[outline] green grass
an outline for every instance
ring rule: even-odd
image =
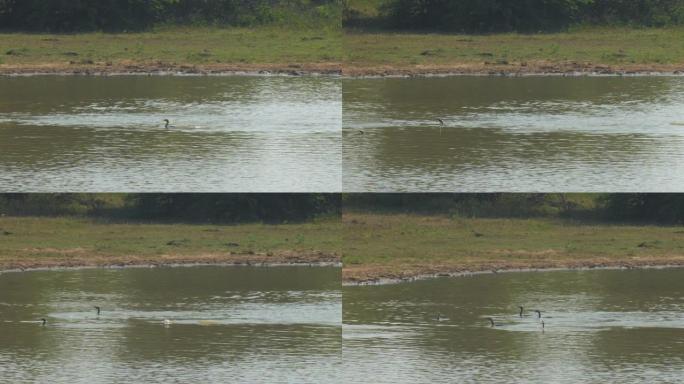
[[[560,63],[575,62],[614,66],[659,65],[684,65],[684,27],[653,29],[639,29],[611,27],[582,27],[562,33],[471,35],[421,33],[368,32],[348,30],[344,37],[345,67],[356,68],[387,66],[401,68],[416,66],[496,65],[525,66],[541,62]]]
[[[210,254],[226,254],[230,252],[237,254],[263,253],[284,251],[301,252],[317,251],[339,254],[341,223],[337,219],[327,218],[305,223],[276,225],[254,224],[231,225],[151,224],[110,223],[96,220],[75,218],[0,217],[0,266],[20,262],[32,263],[40,261],[61,260],[72,258],[87,262],[89,258],[101,260],[108,258],[124,257],[153,259],[158,256],[169,255],[192,256]]]
[[[348,213],[344,215],[344,236],[343,260],[346,278],[365,279],[369,278],[407,276],[418,274],[454,271],[511,268],[637,264],[658,264],[670,262],[681,263],[684,259],[684,227],[593,224],[585,224],[557,219],[470,219],[435,216]]]
[[[341,31],[336,28],[293,28],[273,26],[250,28],[161,27],[148,32],[111,34],[103,33],[64,34],[57,35],[43,34],[9,33],[0,34],[0,54],[4,65],[39,65],[102,64],[118,65],[148,63],[175,65],[282,64],[334,63],[341,59]]]

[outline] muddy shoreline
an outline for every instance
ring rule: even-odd
[[[684,75],[684,64],[670,65],[655,64],[647,65],[639,64],[621,65],[586,63],[572,61],[566,62],[558,62],[539,61],[535,62],[508,63],[504,64],[483,62],[479,63],[460,63],[410,66],[394,65],[381,66],[348,64],[342,66],[342,76],[347,77],[415,77],[448,76],[585,76],[653,76],[657,75],[676,76]]]
[[[336,254],[317,251],[306,252],[282,251],[280,252],[233,254],[212,254],[192,255],[124,256],[111,256],[71,257],[54,258],[48,257],[35,257],[18,260],[6,260],[0,261],[0,273],[42,270],[51,270],[97,268],[121,268],[136,267],[140,268],[194,266],[261,266],[265,267],[274,266],[341,266],[340,257]]]
[[[386,268],[380,266],[343,268],[343,286],[379,285],[394,284],[444,277],[460,277],[487,274],[526,272],[565,271],[600,270],[660,269],[665,268],[684,268],[684,257],[674,257],[672,258],[660,258],[649,260],[605,260],[601,259],[581,261],[567,261],[536,263],[499,263],[465,266],[433,266],[429,267],[413,266],[400,272],[390,271]]]
[[[60,75],[81,75],[104,76],[129,75],[255,75],[306,76],[339,76],[341,72],[340,65],[336,63],[288,64],[231,65],[233,64],[201,65],[187,64],[175,65],[160,63],[137,63],[115,64],[100,63],[86,64],[51,63],[47,64],[23,65],[0,65],[0,75],[7,76]]]
[[[181,75],[270,76],[340,76],[348,78],[433,77],[462,76],[644,76],[684,76],[684,64],[619,65],[567,62],[560,63],[540,61],[534,62],[500,64],[496,63],[456,63],[433,65],[369,65],[349,63],[275,64],[214,64],[210,65],[149,63],[132,63],[114,64],[102,63],[84,64],[58,63],[15,65],[6,64],[0,65],[0,76],[72,75],[101,76],[134,75]]]

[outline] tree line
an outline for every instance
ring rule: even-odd
[[[61,32],[142,30],[158,24],[196,24],[250,26],[274,23],[323,23],[337,26],[341,20],[347,25],[358,25],[361,17],[351,4],[352,0],[0,0],[0,30]],[[528,32],[559,30],[574,24],[626,24],[642,26],[678,25],[684,23],[684,0],[384,0],[379,11],[380,16],[365,23],[377,27],[486,33],[512,31]]]
[[[380,17],[366,22],[374,26],[404,29],[419,29],[482,33],[515,31],[524,32],[550,31],[563,29],[575,24],[623,24],[642,26],[655,26],[678,25],[684,23],[684,0],[485,0],[387,0],[380,6]],[[345,6],[345,25],[358,24],[360,15],[346,1]]]
[[[663,224],[684,224],[684,194],[604,194],[522,193],[444,194],[352,194],[343,196],[342,206],[345,210],[368,211],[391,213],[441,214],[462,217],[486,218],[491,217],[510,218],[551,217],[588,221],[609,222],[629,222]]]
[[[0,0],[0,29],[5,30],[38,31],[56,32],[141,30],[160,23],[171,24],[204,24],[242,26],[249,26],[273,23],[286,23],[316,21],[328,22],[339,17],[335,10],[339,8],[338,0]]]
[[[684,224],[684,194],[565,194],[515,193],[452,194],[446,193],[386,194],[143,194],[0,194],[0,215],[17,216],[74,216],[93,217],[118,220],[175,221],[204,223],[287,222],[308,220],[323,216],[339,216],[343,209],[368,212],[438,214],[466,217],[507,217],[511,218],[552,217],[611,222],[635,222],[669,224]]]
[[[74,216],[121,220],[208,223],[270,222],[277,223],[309,220],[321,216],[340,214],[341,198],[339,194],[185,194],[181,193],[167,194],[81,194],[56,193],[52,194],[0,194],[0,215],[15,216]]]

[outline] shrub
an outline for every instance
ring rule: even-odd
[[[0,0],[0,29],[59,32],[89,31],[93,30],[112,31],[135,30],[144,29],[158,23],[185,24],[202,24],[244,26],[274,23],[306,22],[313,23],[333,23],[332,17],[338,24],[342,13],[340,0]]]
[[[563,29],[575,23],[596,23],[627,24],[647,26],[657,26],[680,24],[684,21],[684,0],[486,0],[390,0],[384,8],[383,12],[393,27],[408,29],[431,29],[462,32],[477,32],[481,33],[515,31],[524,32],[544,30],[545,31]]]

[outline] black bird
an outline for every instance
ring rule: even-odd
[[[482,237],[485,235],[476,231],[472,230],[473,235],[476,237]]]
[[[365,132],[361,130],[358,130],[358,134],[362,135],[366,133]]]
[[[98,317],[100,315],[101,309],[99,306],[94,306],[95,310],[96,309]]]
[[[540,310],[534,310],[534,313],[535,311],[538,315],[538,318],[541,319],[542,315]]]
[[[171,127],[172,127],[174,126],[170,126],[170,121],[167,119],[162,120],[165,122],[165,128],[167,129]]]
[[[45,326],[47,322],[48,321],[44,318],[41,319],[42,325],[43,326]]]
[[[523,316],[524,309],[523,306],[519,306],[520,311],[519,314],[520,318],[524,317]]]
[[[491,325],[491,327],[500,326],[502,325],[498,323],[495,323],[494,319],[490,317],[488,317],[487,320],[489,320]]]
[[[445,125],[443,120],[439,118],[437,118],[437,120],[440,124],[440,135],[442,131],[442,129],[444,126]]]

